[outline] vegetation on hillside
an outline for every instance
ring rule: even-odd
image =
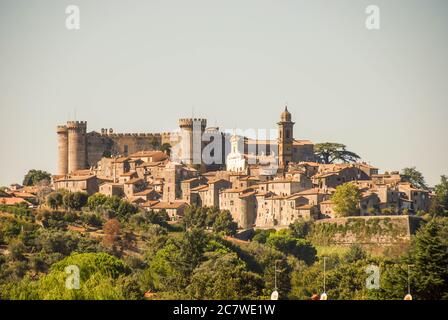
[[[323,292],[323,256],[319,254],[320,238],[328,236],[320,230],[322,223],[298,221],[283,230],[256,230],[248,241],[235,240],[236,226],[230,213],[213,208],[189,207],[181,224],[172,224],[165,212],[144,211],[122,199],[96,194],[89,197],[85,194],[57,191],[48,196],[46,205],[39,209],[30,209],[22,206],[2,207],[0,219],[0,299],[143,299],[145,295],[149,299],[268,299],[276,286],[282,299],[306,299]],[[440,215],[426,216],[426,222],[412,240],[410,247],[398,255],[372,255],[367,248],[355,246],[342,250],[326,251],[326,291],[330,299],[402,299],[407,291],[407,272],[409,264],[411,290],[415,299],[448,299],[448,219]],[[380,289],[368,289],[365,282],[369,274],[365,269],[373,264],[381,269]],[[79,289],[67,288],[68,268],[79,268]],[[375,233],[377,228],[388,228],[387,223],[380,225],[374,222],[362,226]],[[444,209],[443,180],[439,189],[440,207]]]

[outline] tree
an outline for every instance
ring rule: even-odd
[[[120,223],[115,219],[110,219],[104,224],[103,229],[105,235],[103,239],[103,241],[104,245],[109,246],[114,248],[116,245],[118,238],[119,240],[120,229],[121,231]]]
[[[185,226],[187,228],[205,228],[207,219],[207,208],[194,206],[190,206],[186,208],[182,222]]]
[[[268,238],[271,233],[275,233],[277,231],[274,229],[269,229],[265,230],[261,229],[257,229],[252,239],[252,241],[259,242],[257,243],[265,244]]]
[[[236,234],[237,228],[237,223],[233,221],[232,215],[231,215],[230,211],[227,210],[223,210],[217,215],[215,220],[213,224],[213,230],[218,233],[221,232],[226,235],[234,236]]]
[[[394,263],[386,262],[381,268],[382,272],[380,289],[376,292],[372,292],[372,298],[377,299],[402,299],[407,294],[408,282],[408,269],[409,275],[411,293],[414,299],[421,300],[433,300],[448,299],[448,242],[446,239],[448,222],[447,218],[433,219],[421,228],[412,240],[410,251],[403,255],[398,263]]]
[[[331,199],[334,203],[335,206],[334,209],[337,215],[342,216],[351,216],[359,214],[359,203],[361,199],[361,192],[357,186],[353,184],[349,183],[344,184],[336,187],[336,190],[333,195]]]
[[[337,162],[341,162],[345,163],[358,161],[357,160],[361,158],[356,153],[346,150],[346,146],[343,144],[326,142],[328,143],[319,143],[314,146],[315,154],[317,157],[319,162],[326,164],[329,164]]]
[[[160,150],[164,152],[169,156],[170,156],[171,152],[171,148],[172,148],[170,144],[168,143],[163,143],[161,147],[160,146]]]
[[[258,299],[262,288],[262,280],[260,276],[247,270],[244,262],[234,253],[222,253],[215,252],[207,254],[207,260],[194,270],[190,283],[186,290],[192,299],[216,299],[235,300]]]
[[[29,300],[33,299],[44,300],[88,300],[127,299],[131,297],[135,297],[135,293],[125,289],[130,287],[126,282],[127,277],[130,273],[130,269],[120,260],[112,256],[105,253],[83,253],[81,254],[74,254],[58,262],[53,265],[49,274],[43,276],[37,281],[30,281],[29,278],[25,278],[20,282],[12,286],[8,286],[5,291],[5,298],[10,299],[24,299]],[[67,280],[70,275],[67,271],[68,270],[74,275],[74,265],[79,271],[79,289],[75,290],[67,288]],[[138,295],[142,296],[142,291]]]
[[[49,183],[51,182],[51,174],[45,171],[32,169],[25,176],[23,181],[23,185],[26,186],[34,186],[38,184],[38,182],[45,180]]]
[[[96,193],[88,197],[88,199],[87,204],[90,210],[95,210],[99,207],[104,205],[107,202],[108,198],[106,195],[100,193]]]
[[[282,252],[286,254],[290,254],[294,256],[298,259],[305,261],[309,265],[313,263],[316,259],[317,250],[307,241],[303,239],[294,238],[291,234],[289,230],[285,229],[284,230],[280,230],[274,233],[270,233],[267,239],[266,244],[273,247]]]
[[[47,205],[51,208],[53,209],[57,209],[63,205],[63,196],[61,192],[58,192],[57,191],[50,193],[47,197]]]
[[[401,174],[407,179],[408,179],[411,184],[415,187],[420,189],[427,190],[429,189],[428,185],[426,184],[425,179],[422,173],[417,170],[416,167],[408,167],[403,169]]]
[[[117,211],[117,215],[120,219],[127,220],[129,217],[130,216],[134,214],[138,211],[137,207],[128,202],[129,201],[122,200],[119,206]]]
[[[430,211],[431,215],[434,216],[448,216],[448,177],[442,174],[441,178],[441,182],[435,186],[435,191],[434,189],[435,196],[432,200]]]
[[[311,227],[312,223],[309,221],[305,221],[302,219],[300,219],[289,225],[289,229],[290,229],[293,236],[297,238],[306,238],[306,237],[309,233],[311,231]]]
[[[87,203],[88,199],[88,197],[87,193],[81,192],[74,192],[76,193],[69,192],[63,196],[63,202],[65,207],[69,209],[77,210],[81,210]]]

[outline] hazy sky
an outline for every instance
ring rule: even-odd
[[[398,0],[391,1],[293,0],[101,0],[0,0],[0,145],[1,151],[0,186],[21,181],[26,171],[34,167],[55,173],[57,160],[56,126],[76,116],[77,120],[88,120],[89,131],[111,126],[117,132],[158,132],[176,129],[178,118],[192,115],[206,117],[210,124],[226,128],[274,128],[286,101],[295,121],[295,138],[323,142],[341,142],[383,171],[415,166],[422,171],[431,184],[438,182],[440,174],[448,174],[448,1]],[[70,31],[65,28],[65,7],[71,4],[80,6],[81,30]],[[370,3],[380,7],[382,29],[370,31],[365,28],[366,8]]]

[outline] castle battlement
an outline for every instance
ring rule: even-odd
[[[186,127],[190,127],[193,128],[194,123],[200,122],[201,126],[205,128],[207,124],[207,120],[203,118],[181,118],[183,119],[179,119],[179,126],[182,128]]]
[[[58,125],[57,128],[57,133],[60,134],[60,133],[63,134],[67,133],[68,129],[66,125]]]
[[[86,129],[87,127],[87,121],[68,121],[66,126],[67,126],[68,129]]]

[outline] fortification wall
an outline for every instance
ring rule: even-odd
[[[422,219],[418,217],[406,216],[366,216],[364,217],[352,217],[328,219],[319,220],[315,222],[310,238],[313,243],[317,245],[350,245],[354,244],[369,245],[396,245],[409,243],[412,234],[414,234],[419,227]]]
[[[147,150],[153,150],[159,148],[164,143],[170,143],[170,133],[107,133],[107,131],[102,131],[102,133],[93,132],[87,133],[87,162],[90,167],[96,165],[97,163],[103,156],[116,154],[127,155],[140,151]]]

